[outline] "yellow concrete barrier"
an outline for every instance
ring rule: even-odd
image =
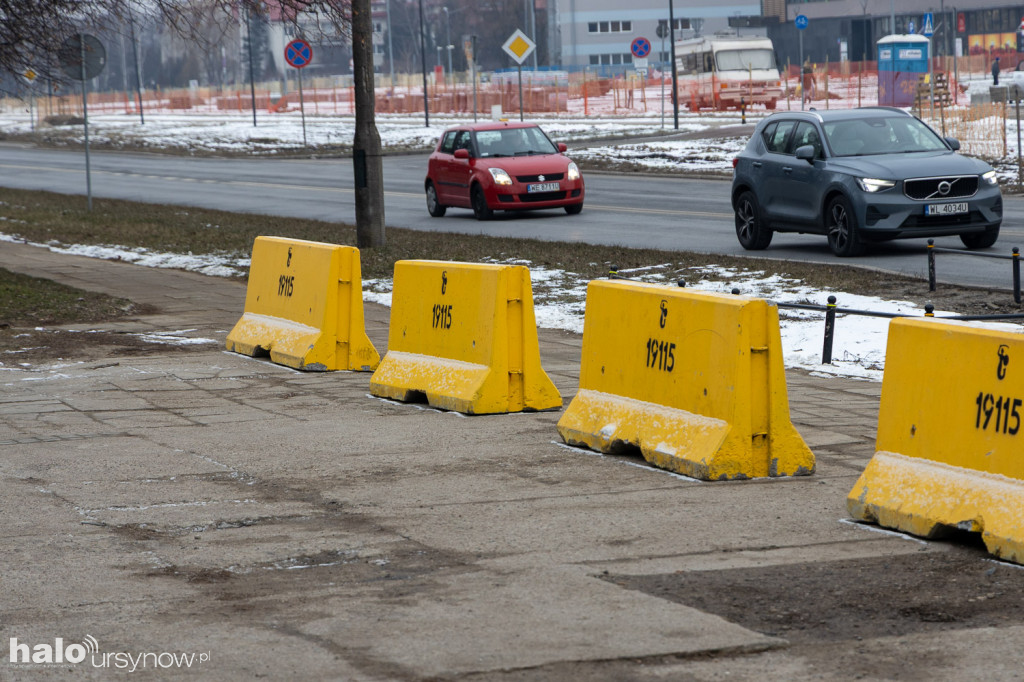
[[[273,362],[304,370],[374,370],[379,362],[379,355],[365,333],[359,252],[357,248],[302,240],[260,236],[254,243],[243,316],[227,336],[226,345],[228,350],[251,356],[267,351]]]
[[[990,553],[1024,564],[1024,335],[977,328],[961,323],[896,319],[889,328],[875,455],[849,494],[847,504],[851,517],[926,537],[937,537],[952,528],[981,533]]]
[[[542,410],[562,406],[561,396],[541,367],[529,271],[524,266],[492,265],[434,261],[400,261],[395,264],[388,350],[370,381],[371,394],[406,401],[424,397],[433,407],[476,414]]]
[[[557,425],[564,441],[609,453],[625,446],[638,446],[647,462],[699,479],[712,480],[811,474],[815,458],[791,423],[782,357],[777,308],[761,300],[622,281],[593,281],[588,285],[579,390]]]

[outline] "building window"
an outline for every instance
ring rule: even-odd
[[[588,22],[588,33],[615,33],[632,32],[632,21],[603,21],[601,22]]]
[[[599,55],[590,55],[589,59],[589,63],[592,65],[599,65],[600,63],[600,59]]]

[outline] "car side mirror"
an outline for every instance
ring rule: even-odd
[[[955,138],[950,137],[946,137],[945,140],[946,142],[953,151],[958,151],[961,147],[959,141]]]
[[[807,161],[809,163],[813,164],[816,155],[816,151],[814,145],[804,145],[795,149],[795,154],[796,158]]]
[[[567,151],[567,145],[564,143],[559,142],[558,144],[557,142],[557,148],[560,153],[563,153]]]
[[[464,148],[454,150],[454,158],[459,159],[469,159],[470,155],[468,150]]]

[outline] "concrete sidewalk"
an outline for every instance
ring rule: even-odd
[[[562,446],[555,425],[561,412],[471,417],[369,397],[367,373],[307,374],[223,351],[223,338],[243,311],[244,285],[204,276],[49,253],[45,249],[0,242],[0,267],[157,306],[158,314],[103,327],[121,330],[182,330],[218,341],[196,349],[0,373],[0,538],[0,633],[30,646],[97,639],[100,651],[78,664],[11,663],[1,643],[0,679],[37,679],[66,675],[67,668],[99,678],[116,672],[117,653],[196,652],[191,674],[208,679],[625,679],[696,679],[969,678],[1012,679],[1024,663],[1016,608],[982,619],[900,628],[876,632],[865,622],[863,635],[808,636],[803,626],[760,627],[724,608],[739,595],[710,589],[700,600],[684,591],[726,576],[741,576],[767,591],[767,601],[749,601],[749,612],[793,614],[836,587],[847,569],[950,555],[984,562],[977,549],[912,540],[845,522],[845,497],[873,452],[880,384],[788,373],[792,419],[817,456],[818,470],[812,477],[703,484],[644,466],[638,459],[598,455]],[[570,333],[540,330],[541,361],[568,403],[577,386],[581,338]],[[388,308],[366,305],[367,332],[382,355],[386,349]],[[821,579],[816,585],[770,582],[786,567]],[[185,665],[163,666],[153,655],[145,668],[153,680],[183,674]],[[871,601],[885,615],[884,568],[859,574],[884,587]],[[820,617],[846,619],[846,611]]]

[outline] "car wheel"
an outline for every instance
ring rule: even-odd
[[[978,249],[991,247],[997,240],[999,235],[1000,225],[987,228],[984,232],[978,233],[961,234],[960,238],[963,244],[969,249]]]
[[[761,216],[758,202],[755,195],[749,191],[744,191],[737,200],[735,211],[735,222],[737,238],[744,249],[751,250],[762,250],[768,247],[772,239],[773,231],[766,226]]]
[[[580,214],[583,208],[583,203],[581,203],[570,205],[564,207],[565,212],[569,215],[576,215]]]
[[[485,195],[480,185],[474,185],[471,194],[471,204],[474,215],[478,220],[489,220],[493,215],[493,211],[488,207]]]
[[[843,257],[850,257],[859,255],[864,251],[864,246],[860,238],[859,231],[852,208],[848,199],[843,196],[837,196],[829,202],[825,215],[826,229],[829,247],[836,256]]]
[[[437,191],[432,183],[426,186],[426,203],[429,214],[433,217],[443,217],[446,212],[446,206],[442,205],[438,202]]]

